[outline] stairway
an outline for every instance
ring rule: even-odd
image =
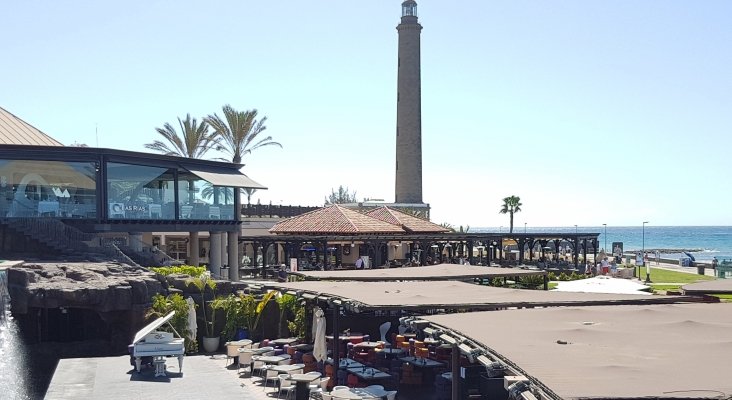
[[[96,234],[83,232],[74,227],[67,225],[54,217],[23,217],[21,218],[4,218],[2,223],[19,233],[45,246],[51,250],[66,256],[71,259],[99,261],[106,261],[110,259],[136,266],[138,265],[128,257],[116,245],[104,243]],[[90,243],[97,244],[90,247]]]

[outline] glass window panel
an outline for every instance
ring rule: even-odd
[[[179,173],[179,210],[181,219],[210,220],[234,220],[234,188],[228,187],[215,186],[210,183],[187,171],[181,170]]]
[[[11,217],[32,217],[49,216],[67,218],[96,218],[96,168],[94,162],[76,162],[29,160],[0,160],[0,215]]]
[[[112,219],[160,219],[171,220],[175,218],[175,212],[174,169],[121,163],[107,163],[108,217]]]

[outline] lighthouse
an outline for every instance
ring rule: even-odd
[[[397,107],[395,203],[402,204],[422,204],[422,160],[421,137],[421,91],[420,68],[420,35],[422,28],[418,21],[416,0],[407,0],[401,4],[401,21],[396,28],[398,33],[398,74]]]

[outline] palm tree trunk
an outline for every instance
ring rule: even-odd
[[[514,232],[513,231],[513,227],[514,215],[513,211],[510,211],[510,233]]]

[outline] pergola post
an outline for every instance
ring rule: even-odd
[[[451,361],[452,382],[451,389],[451,400],[460,400],[460,354],[457,342],[452,344]]]
[[[332,302],[333,314],[333,325],[332,323],[333,331],[332,351],[333,365],[336,372],[339,370],[340,361],[339,358],[340,343],[339,322],[339,305]],[[337,383],[337,372],[334,377],[335,377]]]

